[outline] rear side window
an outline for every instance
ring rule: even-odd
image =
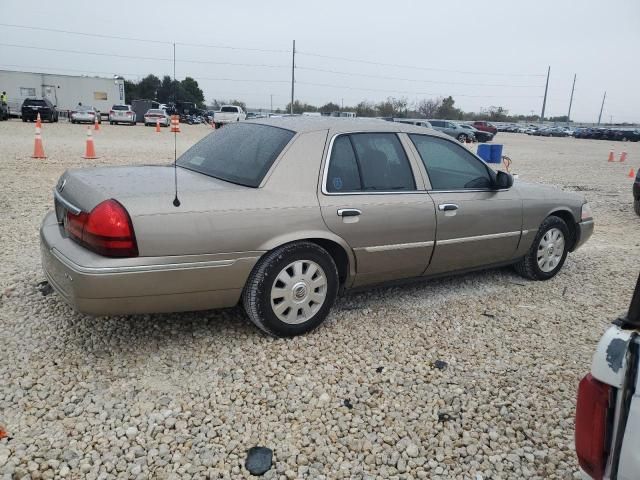
[[[427,171],[433,190],[449,190],[482,189],[491,187],[491,179],[487,167],[464,148],[456,143],[445,139],[425,135],[411,134],[409,136],[417,150]]]
[[[182,167],[229,182],[251,187],[258,187],[262,180],[277,157],[293,137],[295,133],[289,130],[265,125],[245,123],[236,123],[210,134],[192,147],[179,158],[177,162]]]
[[[334,142],[329,163],[327,178],[326,191],[333,193],[362,191],[366,192],[387,191],[415,191],[415,182],[410,165],[403,148],[397,136],[392,133],[363,133],[338,136]]]

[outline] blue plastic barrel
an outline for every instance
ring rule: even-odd
[[[491,144],[490,146],[491,148],[490,159],[488,163],[492,163],[497,164],[501,163],[502,159],[503,144]]]
[[[478,156],[486,162],[489,163],[491,162],[491,149],[492,145],[490,144],[479,144],[478,147],[477,152]]]

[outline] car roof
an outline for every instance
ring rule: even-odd
[[[366,118],[319,117],[303,116],[290,116],[288,117],[278,117],[265,119],[247,120],[248,123],[267,125],[290,130],[300,133],[322,130],[330,130],[334,133],[365,132],[393,132],[416,133],[425,133],[425,129],[431,135],[451,139],[451,137],[435,130],[420,126],[404,123],[387,121],[382,119]]]

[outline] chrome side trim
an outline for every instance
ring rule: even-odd
[[[239,258],[231,260],[221,260],[197,262],[157,264],[129,266],[107,267],[85,267],[77,264],[53,247],[50,251],[53,256],[70,269],[79,273],[90,274],[110,274],[129,273],[150,272],[155,271],[184,270],[204,268],[213,268],[230,266],[244,258]],[[246,257],[249,258],[257,258],[255,257]]]
[[[63,197],[62,196],[57,190],[58,189],[54,189],[54,198],[73,214],[78,215],[82,210],[71,203]]]
[[[368,253],[373,253],[394,250],[398,250],[416,248],[421,248],[432,247],[435,243],[432,241],[428,241],[424,242],[419,242],[399,244],[382,245],[378,246],[366,247],[361,249]],[[361,250],[360,248],[355,250]]]
[[[446,245],[477,241],[494,239],[503,238],[522,235],[520,231],[513,232],[507,232],[475,236],[455,238],[451,239],[439,240],[436,241],[436,245]]]

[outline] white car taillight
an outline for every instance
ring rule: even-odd
[[[593,214],[590,206],[587,202],[582,205],[581,216],[581,221],[589,220],[593,218]]]

